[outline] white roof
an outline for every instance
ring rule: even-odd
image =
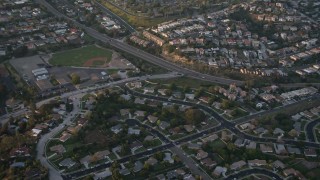
[[[42,131],[43,130],[36,129],[32,129],[33,135],[34,136],[38,136]]]
[[[95,180],[105,178],[112,175],[112,173],[109,168],[106,168],[106,170],[102,172],[98,173],[95,174],[94,178]]]

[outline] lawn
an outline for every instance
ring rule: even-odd
[[[71,50],[61,52],[53,54],[52,58],[48,62],[53,65],[68,66],[84,66],[85,63],[89,60],[95,58],[102,58],[106,61],[105,62],[109,62],[111,60],[112,56],[112,51],[107,49],[101,48],[94,45],[89,45],[91,46],[87,46]],[[93,61],[91,66],[98,66],[105,63],[98,61]]]
[[[183,87],[187,85],[188,86],[191,88],[199,88],[201,86],[210,86],[215,84],[207,81],[203,81],[196,79],[184,77],[182,77],[180,78],[165,79],[151,80],[151,82],[170,85],[172,83],[173,83],[177,86],[179,86]]]
[[[116,160],[117,158],[117,157],[112,151],[109,156],[110,159],[112,160]]]
[[[319,178],[316,178],[320,176],[320,168],[315,168],[317,169],[310,170],[307,174],[307,178],[310,178],[317,179]]]
[[[186,134],[182,133],[184,134],[175,134],[168,137],[172,140],[176,140],[182,138],[186,136]]]
[[[134,151],[134,153],[138,153],[143,152],[147,150],[145,147],[141,147],[137,149]]]
[[[153,142],[150,144],[148,144],[144,147],[148,148],[152,147],[156,147],[162,144],[162,143],[159,139],[155,139],[151,141]]]
[[[212,148],[217,149],[221,149],[225,147],[226,147],[226,145],[222,140],[218,139],[212,142],[209,142],[209,146]]]

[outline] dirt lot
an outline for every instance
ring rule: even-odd
[[[85,67],[100,67],[100,68],[104,67],[108,67],[107,60],[105,57],[94,57],[96,58],[92,58],[87,61],[82,65]]]

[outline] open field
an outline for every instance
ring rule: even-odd
[[[178,16],[163,18],[165,17],[159,18],[153,18],[141,17],[129,14],[128,14],[122,10],[117,7],[106,1],[100,1],[100,3],[104,5],[107,8],[115,14],[116,14],[120,17],[125,20],[131,25],[135,26],[136,27],[149,27],[156,26],[156,25],[169,20],[184,17],[182,16]]]
[[[70,66],[87,66],[85,67],[92,66],[97,67],[102,66],[110,62],[112,58],[112,51],[107,49],[101,48],[94,45],[89,45],[91,46],[87,46],[76,49],[66,51],[53,54],[52,58],[48,61],[51,65]]]

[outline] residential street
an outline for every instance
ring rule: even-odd
[[[272,142],[277,143],[278,139],[276,138],[266,138],[264,137],[262,138],[250,135],[243,132],[236,128],[236,123],[232,122],[229,121],[225,119],[217,113],[211,108],[207,106],[201,104],[197,104],[186,101],[176,99],[172,99],[168,100],[168,98],[164,97],[150,95],[139,93],[135,91],[133,91],[127,88],[127,90],[131,93],[136,96],[167,102],[179,104],[181,105],[192,106],[199,108],[207,112],[219,122],[220,122],[222,127],[216,127],[197,133],[196,133],[192,136],[197,137],[199,137],[210,132],[214,129],[221,128],[225,128],[236,134],[238,136],[252,141],[261,142]],[[295,145],[300,145],[300,142],[295,140],[287,139],[282,139],[284,144]],[[319,148],[320,144],[312,142],[304,142],[304,145],[308,147],[312,147]],[[257,114],[244,117],[242,118],[245,119],[253,118],[261,116],[260,115],[260,113],[257,113]],[[272,110],[261,112],[264,114],[272,113],[278,109],[272,109]],[[319,99],[319,95],[316,95],[311,98],[315,99]]]
[[[110,87],[121,84],[141,79],[145,79],[150,78],[148,79],[168,78],[172,78],[177,76],[178,75],[174,73],[170,73],[168,74],[164,74],[149,76],[145,76],[130,78],[118,81],[113,82],[103,85],[93,87],[89,87],[84,89],[66,93],[61,95],[62,98],[67,97],[73,100],[74,102],[74,108],[72,112],[67,115],[64,119],[63,123],[46,134],[41,137],[37,145],[37,157],[44,166],[49,169],[49,175],[50,179],[62,179],[61,175],[60,174],[47,160],[45,156],[45,147],[49,139],[51,138],[67,126],[71,125],[72,120],[79,114],[80,110],[79,106],[81,97],[90,92],[108,87]],[[54,98],[47,99],[37,103],[37,107],[39,107],[43,104],[45,104],[54,99],[56,97],[52,97]]]
[[[139,49],[125,43],[118,41],[103,34],[90,27],[88,27],[66,16],[58,11],[48,3],[44,0],[36,0],[36,2],[44,6],[52,13],[56,16],[72,21],[75,25],[84,30],[88,35],[115,48],[128,53],[134,56],[142,59],[146,61],[164,68],[171,71],[183,73],[186,76],[196,79],[200,79],[206,81],[222,84],[228,85],[234,83],[241,86],[244,82],[243,81],[235,80],[223,77],[219,77],[201,73],[182,67],[164,59],[144,51],[139,50]]]
[[[176,146],[172,147],[171,146],[170,150],[179,157],[184,164],[190,169],[193,174],[201,176],[204,180],[208,180],[212,179],[205,171],[201,170],[200,169],[199,165],[190,157],[184,154],[184,151]]]
[[[77,116],[80,111],[80,109],[78,105],[80,101],[81,97],[85,94],[77,94],[76,96],[72,96],[69,98],[72,98],[74,102],[74,108],[72,112],[67,115],[64,119],[63,123],[61,124],[57,127],[52,130],[48,133],[42,136],[41,137],[37,145],[37,159],[39,159],[42,165],[44,165],[49,171],[49,179],[58,180],[62,179],[60,172],[57,171],[48,161],[46,155],[46,151],[45,153],[46,146],[50,138],[51,138],[65,128],[65,126],[67,126],[71,125],[73,119]]]
[[[305,129],[306,135],[306,139],[310,142],[317,142],[320,140],[317,140],[315,134],[314,129],[319,123],[320,125],[320,119],[315,119],[317,120],[314,120],[310,122],[307,124],[306,125]]]
[[[228,176],[228,177],[224,179],[228,180],[232,180],[237,179],[240,177],[244,177],[249,176],[255,174],[255,175],[260,174],[267,176],[273,178],[271,179],[281,180],[284,178],[275,173],[265,169],[259,168],[255,168],[253,169],[249,169],[243,170]]]
[[[222,179],[231,180],[272,179],[277,180],[288,179],[320,179],[320,108],[320,0],[304,0],[272,1],[268,0],[218,1],[199,0],[195,1],[112,0],[0,0],[0,163],[0,180],[22,179],[75,180],[145,180],[205,180]]]
[[[262,142],[271,143],[269,142],[277,143],[277,138],[262,138],[246,134],[235,128],[235,124],[226,120],[210,108],[206,106],[200,104],[196,104],[175,99],[168,100],[167,98],[139,93],[126,88],[130,93],[136,96],[155,100],[167,102],[174,103],[182,105],[193,106],[200,108],[205,111],[209,113],[220,122],[220,126],[213,127],[203,131],[199,132],[178,140],[173,143],[172,142],[165,145],[154,148],[150,151],[147,151],[124,157],[118,160],[119,163],[125,162],[132,158],[136,159],[150,155],[158,151],[164,150],[169,148],[179,154],[182,159],[186,160],[190,166],[194,170],[195,174],[199,174],[198,170],[196,170],[195,166],[190,165],[192,163],[192,159],[188,158],[181,153],[177,148],[173,148],[176,146],[192,140],[197,139],[207,134],[219,131],[223,129],[228,129],[234,133],[238,136],[254,141],[258,142]],[[95,167],[96,168],[66,174],[64,180],[72,177],[80,177],[86,174],[88,174],[102,169],[111,166],[111,162],[106,164],[102,164]],[[255,171],[256,169],[248,170],[244,171],[234,176],[241,177],[245,176],[251,173],[264,174],[271,177],[274,177],[274,173],[270,173],[269,171],[259,170]],[[319,148],[320,146],[318,143],[304,142],[305,147],[314,147]],[[300,142],[292,140],[284,140],[285,144],[295,145],[299,145]],[[267,111],[263,113],[269,113]]]

